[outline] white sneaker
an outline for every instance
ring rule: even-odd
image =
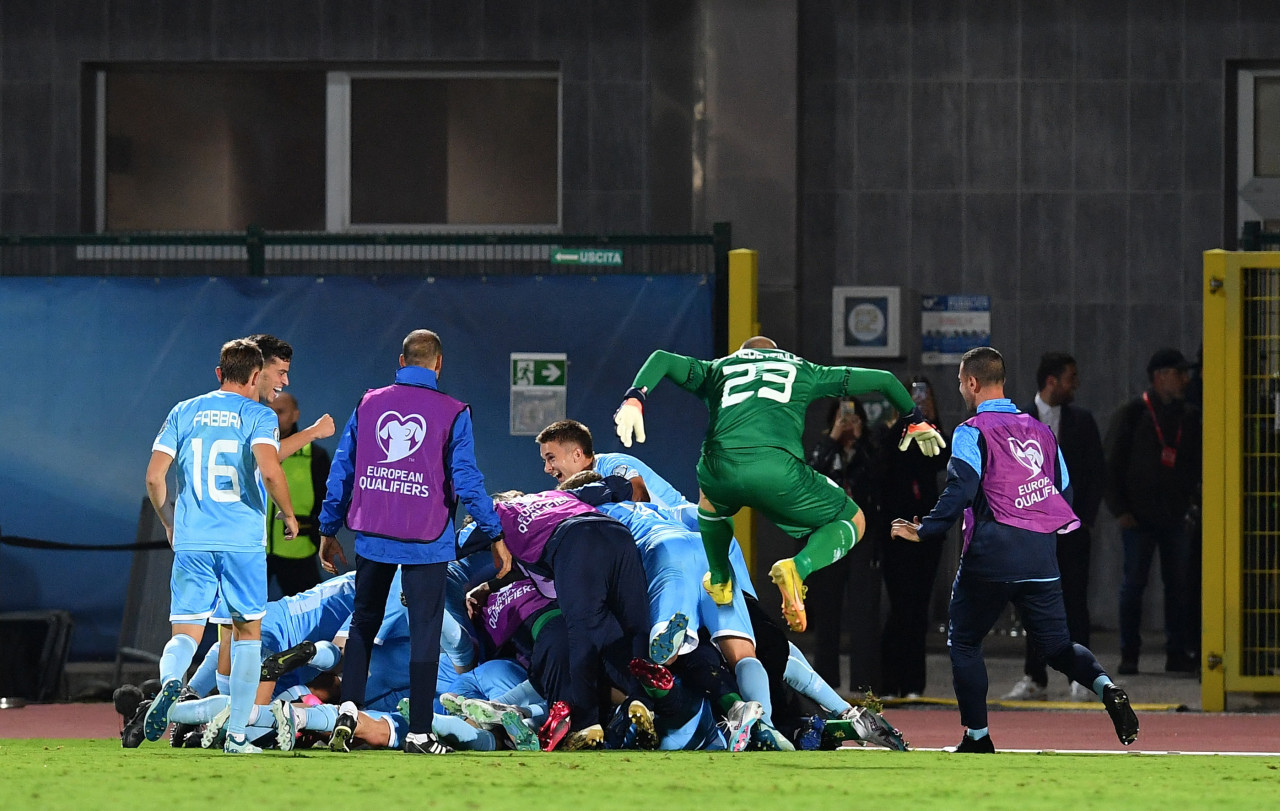
[[[723,723],[726,738],[731,752],[740,752],[745,750],[751,739],[755,726],[763,716],[763,707],[759,702],[751,701],[736,701],[729,710]]]
[[[1091,702],[1099,700],[1095,693],[1083,685],[1076,682],[1072,682],[1070,692],[1070,700],[1074,702]]]
[[[1002,696],[1003,700],[1043,701],[1048,699],[1046,686],[1039,685],[1029,676],[1024,676],[1009,692]]]

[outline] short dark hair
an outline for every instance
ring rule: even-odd
[[[221,348],[219,364],[223,383],[247,384],[255,371],[260,371],[263,367],[263,355],[257,344],[248,339],[241,338],[226,342]]]
[[[402,354],[407,365],[430,367],[442,351],[442,346],[439,336],[430,330],[418,329],[409,333],[405,338],[402,345]]]
[[[1052,351],[1046,353],[1041,357],[1036,374],[1037,391],[1042,390],[1045,386],[1049,377],[1061,377],[1069,366],[1076,366],[1076,361],[1071,355],[1063,352]]]
[[[602,481],[604,477],[596,471],[592,470],[584,470],[575,474],[567,479],[558,486],[556,490],[568,490],[573,489],[597,482]]]
[[[1002,355],[993,348],[983,346],[968,350],[962,357],[960,366],[962,375],[975,377],[982,386],[1003,384],[1006,378],[1005,365]]]
[[[586,457],[593,457],[593,442],[590,430],[583,424],[577,421],[567,419],[556,421],[545,428],[536,436],[536,443],[541,444],[555,442],[574,444],[580,447]]]
[[[276,359],[291,363],[293,349],[289,343],[270,334],[253,334],[246,339],[257,345],[261,352],[263,359],[263,366]]]

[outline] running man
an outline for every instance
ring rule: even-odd
[[[168,725],[169,714],[208,620],[221,593],[233,618],[228,737],[223,751],[234,753],[261,752],[246,739],[245,728],[254,703],[260,672],[260,625],[267,606],[265,545],[266,499],[258,476],[281,511],[287,539],[299,531],[279,458],[279,430],[275,412],[255,400],[263,362],[259,348],[243,338],[222,345],[218,370],[220,389],[180,403],[171,410],[156,439],[146,475],[146,489],[175,553],[171,582],[171,615],[174,635],[166,645],[160,663],[161,690],[147,712],[143,730],[147,740],[158,740]],[[167,473],[176,459],[178,490],[173,516],[166,514]]]
[[[757,509],[789,535],[810,540],[795,557],[776,561],[769,574],[782,593],[784,618],[794,631],[806,630],[803,581],[814,571],[841,559],[865,533],[865,516],[842,488],[807,465],[801,443],[806,408],[812,400],[876,391],[885,395],[899,412],[910,415],[910,423],[898,447],[904,450],[913,439],[926,456],[936,455],[946,443],[922,414],[896,376],[881,370],[816,365],[781,349],[768,337],[757,336],[747,340],[739,351],[718,360],[704,361],[659,350],[651,355],[639,372],[615,415],[618,435],[626,448],[645,439],[642,411],[646,396],[664,377],[701,398],[709,410],[709,422],[696,472],[701,492],[697,517],[710,568],[703,585],[718,604],[730,604],[734,593],[728,550],[734,535],[730,518],[744,507]]]

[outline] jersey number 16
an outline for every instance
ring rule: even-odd
[[[227,503],[240,501],[241,493],[238,472],[234,466],[216,463],[217,457],[223,454],[239,455],[240,445],[239,441],[228,439],[220,439],[211,442],[207,464],[207,488],[210,497],[214,502]],[[205,477],[202,470],[205,466],[203,454],[203,438],[193,438],[191,442],[194,456],[194,468],[192,477],[197,499],[203,500],[205,487],[203,481]],[[230,478],[231,489],[222,489],[216,487],[215,481],[217,477]]]

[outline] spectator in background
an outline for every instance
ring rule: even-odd
[[[1120,599],[1121,675],[1138,673],[1142,605],[1153,556],[1159,550],[1164,589],[1166,672],[1196,672],[1194,643],[1189,634],[1189,610],[1199,611],[1199,604],[1188,605],[1189,538],[1186,522],[1199,486],[1201,459],[1201,428],[1199,412],[1184,399],[1191,365],[1178,349],[1166,348],[1154,352],[1147,366],[1150,388],[1118,409],[1111,420],[1106,443],[1107,482],[1106,503],[1122,529],[1124,560]]]
[[[268,581],[275,579],[283,596],[295,595],[318,584],[321,578],[317,553],[319,546],[318,514],[326,493],[326,485],[331,463],[330,456],[322,447],[310,442],[290,456],[281,460],[299,526],[297,537],[285,539],[283,529],[283,522],[276,518],[277,508],[272,501],[268,507],[267,559]],[[281,441],[297,433],[300,413],[296,399],[289,392],[280,392],[269,405],[278,417]]]
[[[918,697],[924,692],[926,683],[926,639],[929,627],[929,610],[932,591],[946,536],[935,536],[912,542],[890,536],[881,546],[881,570],[890,605],[881,640],[882,672],[881,694],[888,696]],[[883,454],[881,458],[880,499],[883,516],[923,516],[932,509],[939,496],[938,476],[946,469],[951,454],[947,448],[938,456],[926,457],[914,447],[905,452]],[[912,398],[929,421],[943,433],[933,389],[927,378],[916,375],[909,386]],[[886,441],[895,441],[907,425],[904,417],[886,429]]]
[[[1072,404],[1080,382],[1075,358],[1063,352],[1049,352],[1042,356],[1036,374],[1037,393],[1032,401],[1024,404],[1021,410],[1048,426],[1056,438],[1070,475],[1074,495],[1072,506],[1081,523],[1078,529],[1057,535],[1057,557],[1069,634],[1072,642],[1089,647],[1090,616],[1088,606],[1088,586],[1092,528],[1101,502],[1106,479],[1105,460],[1099,430],[1091,413]],[[1041,700],[1047,698],[1048,677],[1044,658],[1032,645],[1027,636],[1025,675],[1004,698],[1018,700]],[[1071,682],[1071,698],[1078,701],[1091,700],[1094,695],[1082,684]]]
[[[853,598],[861,603],[870,600],[870,606],[851,613],[865,626],[873,627],[876,623],[867,621],[878,615],[880,584],[875,567],[881,527],[878,503],[877,483],[879,444],[871,429],[863,406],[855,396],[831,401],[825,425],[827,430],[808,454],[809,465],[839,485],[866,513],[867,536],[839,561],[812,573],[807,582],[809,605],[822,607],[809,613],[809,629],[817,636],[813,662],[816,670],[833,688],[841,685],[840,655],[845,599],[851,576],[855,581]],[[864,642],[850,650],[850,689],[871,684],[874,653],[867,649],[872,643]],[[918,449],[909,449],[907,454],[919,454]]]

